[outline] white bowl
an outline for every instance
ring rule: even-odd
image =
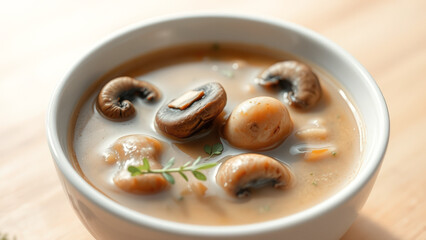
[[[146,21],[127,28],[100,43],[87,53],[70,71],[55,90],[50,103],[47,119],[47,130],[49,146],[65,190],[74,208],[81,220],[93,236],[98,239],[243,239],[338,239],[345,233],[357,216],[358,212],[367,199],[375,180],[388,143],[389,133],[389,117],[384,99],[377,85],[368,72],[352,56],[332,42],[309,30],[291,23],[270,19],[244,15],[226,14],[196,14],[164,17]],[[350,94],[360,112],[365,128],[365,144],[361,169],[353,181],[331,197],[317,205],[304,211],[272,221],[239,226],[202,226],[178,223],[159,219],[136,212],[117,203],[96,190],[77,173],[69,159],[68,132],[70,120],[77,103],[88,88],[103,74],[124,62],[151,51],[178,44],[192,43],[195,42],[239,42],[249,44],[256,44],[285,51],[316,64],[338,79]]]

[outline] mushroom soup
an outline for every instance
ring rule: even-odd
[[[319,203],[338,191],[354,178],[360,166],[363,138],[359,116],[342,87],[330,76],[314,65],[303,63],[290,55],[258,47],[232,44],[201,44],[167,49],[142,56],[123,65],[106,74],[86,95],[77,109],[70,133],[70,144],[76,169],[94,187],[111,199],[127,207],[148,215],[177,222],[206,225],[233,225],[253,223],[275,219],[301,211]]]

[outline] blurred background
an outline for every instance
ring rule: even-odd
[[[184,0],[168,1],[162,0],[148,1],[70,0],[18,0],[13,1],[2,1],[0,7],[0,119],[0,239],[8,233],[9,239],[93,239],[74,213],[62,189],[48,149],[44,124],[49,99],[56,85],[76,61],[95,44],[115,31],[130,24],[154,17],[177,13],[210,11],[252,14],[258,16],[265,16],[292,22],[314,30],[340,45],[360,61],[375,78],[387,101],[391,119],[391,137],[387,153],[375,186],[358,219],[342,239],[426,239],[426,160],[423,154],[426,143],[426,96],[423,92],[426,87],[426,0],[297,0],[266,0],[258,1],[226,0],[206,1]]]

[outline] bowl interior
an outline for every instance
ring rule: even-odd
[[[359,174],[348,186],[326,201],[306,211],[275,221],[275,226],[279,227],[287,223],[306,218],[314,214],[318,214],[348,199],[351,195],[362,187],[378,168],[386,148],[389,131],[389,123],[388,114],[384,100],[375,82],[364,68],[352,57],[339,47],[314,32],[289,23],[280,22],[269,19],[240,16],[219,15],[200,15],[173,17],[156,19],[132,26],[122,30],[99,44],[78,62],[58,86],[51,101],[48,118],[48,133],[50,146],[58,167],[65,177],[79,189],[99,204],[106,204],[104,208],[113,209],[124,216],[133,216],[136,221],[144,222],[147,218],[121,206],[111,201],[85,183],[73,168],[68,159],[69,153],[67,142],[67,136],[71,117],[78,102],[88,88],[107,71],[129,60],[148,52],[175,45],[203,42],[238,42],[254,45],[261,45],[265,47],[284,51],[316,64],[335,77],[344,86],[355,103],[364,123],[365,129],[364,161]],[[252,225],[251,229],[255,231],[256,227]],[[241,227],[235,226],[233,231]],[[183,228],[177,224],[177,228]]]

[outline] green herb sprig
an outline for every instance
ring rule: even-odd
[[[220,155],[223,151],[223,145],[221,143],[217,143],[213,145],[208,145],[207,143],[204,147],[204,151],[209,155],[209,159],[215,155]]]
[[[162,174],[165,179],[170,183],[173,184],[175,183],[175,178],[169,173],[177,172],[183,178],[188,182],[188,176],[183,172],[192,172],[195,178],[202,181],[204,181],[208,178],[199,170],[203,170],[215,167],[217,163],[200,163],[202,157],[198,157],[191,165],[191,161],[186,162],[184,165],[174,168],[170,168],[175,164],[175,159],[172,157],[162,169],[151,169],[148,159],[146,158],[143,159],[143,165],[137,166],[129,166],[127,170],[131,173],[131,176],[136,176],[144,174],[153,173]]]

